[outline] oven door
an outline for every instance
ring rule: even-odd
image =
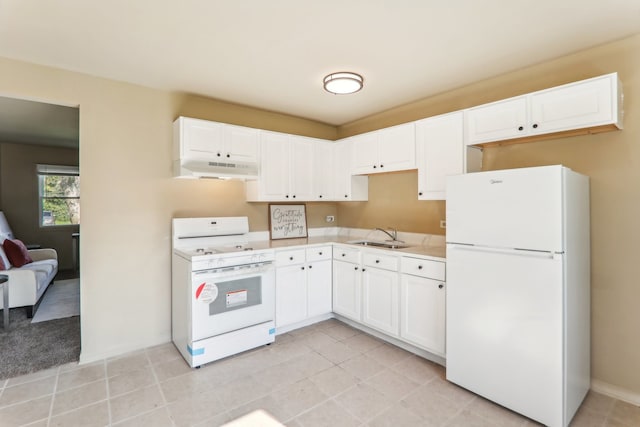
[[[246,327],[274,320],[275,306],[275,271],[271,262],[211,270],[192,272],[192,340],[195,341]]]

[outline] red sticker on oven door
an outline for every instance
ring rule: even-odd
[[[218,287],[213,283],[203,282],[205,283],[200,284],[196,290],[195,299],[207,304],[215,301],[218,296]]]

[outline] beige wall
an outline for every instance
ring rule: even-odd
[[[2,142],[0,146],[0,208],[5,214],[15,236],[28,244],[35,244],[56,249],[59,261],[59,269],[73,269],[72,240],[71,234],[79,230],[79,226],[49,227],[45,228],[39,227],[38,182],[36,171],[36,164],[54,164],[78,166],[78,149],[48,147],[16,143]]]
[[[418,190],[417,171],[411,171],[370,175],[369,180],[369,200],[365,202],[344,202],[338,203],[337,216],[339,226],[370,229],[378,227],[387,228],[394,228],[400,231],[407,231],[432,234],[445,234],[445,230],[440,227],[440,220],[445,220],[445,203],[441,201],[421,201],[417,199]]]
[[[582,79],[617,71],[624,87],[625,130],[621,131],[485,149],[483,169],[495,169],[552,164],[562,164],[591,177],[592,305],[592,375],[597,384],[612,385],[614,392],[635,394],[634,399],[640,402],[640,337],[638,330],[640,323],[640,287],[637,279],[640,275],[637,245],[640,240],[640,106],[640,35],[484,81],[351,123],[338,129],[338,136],[342,137],[509,97]],[[435,226],[434,214],[441,215],[442,207],[431,207],[429,202],[415,202],[414,177],[409,172],[405,176],[389,179],[382,176],[370,181],[369,204],[348,205],[342,202],[338,206],[338,220],[342,226],[387,225],[386,218],[424,218],[424,222],[398,221],[399,229],[403,223],[411,227],[407,231],[421,231]],[[412,191],[392,191],[386,184],[394,188],[405,187]],[[406,206],[406,210],[399,211],[398,206]]]
[[[637,196],[640,155],[638,149],[640,114],[640,36],[485,81],[399,108],[335,129],[326,125],[198,97],[180,95],[0,58],[0,95],[40,100],[80,107],[80,165],[83,183],[82,214],[82,361],[89,361],[170,340],[170,218],[177,216],[248,214],[253,230],[267,230],[266,204],[245,203],[241,182],[200,181],[171,179],[171,123],[178,115],[186,115],[332,139],[462,108],[613,71],[619,71],[626,93],[625,131],[486,150],[486,168],[555,163],[563,163],[592,177],[593,309],[593,377],[640,395],[640,341],[638,337],[640,289],[636,284],[637,271],[634,248],[640,229],[634,221],[640,217],[640,200]],[[443,202],[416,202],[415,172],[371,177],[370,203],[309,204],[310,226],[322,225],[322,215],[337,213],[339,224],[349,226],[395,226],[401,230],[435,232],[444,210]]]

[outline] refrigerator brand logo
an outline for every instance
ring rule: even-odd
[[[499,184],[503,182],[502,180],[496,179],[491,179],[490,182],[490,184]]]

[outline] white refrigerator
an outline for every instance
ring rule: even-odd
[[[452,176],[447,179],[446,218],[447,222],[446,375],[448,380],[516,412],[548,426],[567,426],[584,398],[590,386],[590,265],[589,178],[562,166],[537,167],[483,172]]]

